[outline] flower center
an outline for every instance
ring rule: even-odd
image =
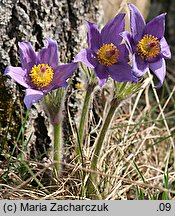
[[[45,87],[50,84],[51,80],[52,82],[54,72],[53,71],[52,67],[51,67],[47,64],[37,64],[39,65],[34,65],[34,66],[31,70],[29,76],[31,77],[32,81],[36,86],[41,87]]]
[[[137,47],[138,55],[140,55],[142,59],[149,60],[151,58],[155,58],[160,52],[160,43],[157,37],[152,36],[154,35],[147,35],[149,34],[146,35],[138,42]]]
[[[112,44],[104,44],[97,52],[97,56],[99,63],[106,66],[110,66],[114,64],[118,61],[119,52],[117,48],[114,44],[110,43]]]

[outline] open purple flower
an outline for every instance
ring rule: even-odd
[[[119,34],[120,32],[124,31],[124,14],[119,14],[108,22],[101,31],[101,34],[99,31],[97,25],[91,22],[86,21],[88,28],[88,48],[83,49],[80,53],[77,54],[74,61],[77,62],[81,61],[87,66],[93,68],[97,77],[99,81],[100,86],[103,86],[107,80],[109,75],[113,79],[119,82],[123,82],[134,81],[131,71],[131,67],[128,63],[129,59],[129,53],[125,45],[121,44],[122,38]]]
[[[55,40],[47,39],[46,47],[42,49],[37,53],[34,51],[30,43],[26,42],[22,42],[18,43],[19,47],[20,57],[22,67],[18,67],[8,66],[5,71],[3,75],[8,75],[12,78],[18,83],[26,88],[25,96],[24,98],[24,102],[27,108],[31,108],[32,104],[37,102],[46,94],[52,90],[56,89],[60,87],[66,87],[67,85],[66,81],[73,73],[77,68],[77,63],[64,64],[59,66],[58,63],[58,58],[59,56],[57,44]]]
[[[125,39],[128,46],[133,56],[132,60],[133,64],[133,74],[138,77],[142,76],[149,67],[159,80],[159,82],[156,87],[160,87],[162,85],[165,78],[166,70],[165,62],[164,58],[167,59],[171,58],[171,55],[169,47],[164,37],[165,25],[165,13],[160,15],[156,17],[146,24],[143,17],[139,11],[133,4],[129,4],[130,11],[131,15],[130,14],[130,19],[131,35],[129,32],[125,32],[121,33],[122,37]]]

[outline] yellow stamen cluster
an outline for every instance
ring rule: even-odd
[[[110,43],[112,44],[104,44],[97,52],[97,56],[99,63],[106,66],[110,66],[114,64],[118,61],[119,52],[117,48],[114,44]]]
[[[42,88],[45,87],[49,85],[53,78],[53,74],[54,74],[52,67],[51,67],[47,64],[37,64],[39,65],[34,65],[34,66],[31,70],[29,74],[29,76],[30,76],[33,83],[37,86]]]
[[[149,34],[146,35],[138,42],[137,47],[138,55],[140,55],[142,59],[148,60],[152,58],[155,58],[160,52],[160,43],[157,37],[152,36],[154,35],[147,35]]]

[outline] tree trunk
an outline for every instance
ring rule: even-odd
[[[0,79],[0,141],[1,145],[0,152],[0,156],[4,148],[9,150],[7,151],[11,153],[18,135],[21,124],[21,120],[24,115],[25,107],[23,101],[24,92],[22,87],[15,83],[11,78],[3,77],[2,74],[7,65],[20,66],[18,47],[18,42],[25,41],[31,42],[35,50],[41,49],[45,44],[45,39],[48,37],[57,40],[60,53],[60,59],[62,63],[69,63],[86,42],[86,29],[83,22],[86,20],[96,21],[101,19],[102,15],[102,8],[99,0],[84,0],[86,1],[72,0],[2,0],[0,3],[0,72],[1,70]],[[28,155],[31,159],[42,154],[42,159],[47,155],[42,153],[45,153],[49,147],[51,142],[48,131],[48,120],[43,111],[37,106],[32,106],[27,123],[26,139],[33,133],[28,150]],[[76,99],[73,96],[69,103],[72,114],[77,108]],[[76,78],[78,76],[76,73],[72,86],[76,83]],[[66,125],[66,131],[69,131],[69,126]],[[14,153],[18,154],[18,147]]]
[[[98,25],[111,19],[117,12],[125,1],[113,0],[52,0],[1,0],[0,5],[0,91],[0,156],[4,148],[11,152],[18,135],[21,125],[21,120],[24,115],[25,108],[23,101],[24,92],[22,87],[15,83],[12,79],[2,76],[4,69],[10,64],[14,66],[20,66],[18,47],[18,42],[25,41],[30,41],[37,51],[45,45],[45,38],[50,37],[57,40],[60,53],[60,58],[62,63],[69,63],[78,52],[82,48],[86,46],[86,29],[84,23],[85,20],[95,21]],[[48,129],[48,119],[38,105],[32,107],[29,120],[27,122],[26,140],[33,132],[28,151],[29,157],[36,157],[44,152],[47,152],[51,142],[51,138]],[[151,6],[148,8],[150,0],[144,0],[141,5],[139,0],[128,1],[134,3],[146,16],[150,7],[148,20],[163,12],[168,12],[167,17],[166,33],[168,41],[170,44],[174,59],[174,46],[175,30],[174,26],[175,14],[175,3],[173,0],[169,1],[163,0],[160,1],[156,0],[151,0]],[[77,72],[69,92],[72,96],[66,101],[66,108],[68,106],[73,120],[79,106],[75,94],[73,90],[76,83],[80,79]],[[168,61],[168,75],[174,83],[174,60]],[[70,126],[65,118],[64,128],[65,138],[70,136],[69,132],[71,131]],[[46,156],[44,153],[42,158]],[[18,154],[17,149],[15,154]]]

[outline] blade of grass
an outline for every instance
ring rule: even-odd
[[[146,184],[146,182],[144,178],[137,165],[134,160],[133,162],[135,167],[137,171],[143,182],[144,183]],[[153,197],[149,189],[148,190],[148,195],[150,200],[153,200]]]

